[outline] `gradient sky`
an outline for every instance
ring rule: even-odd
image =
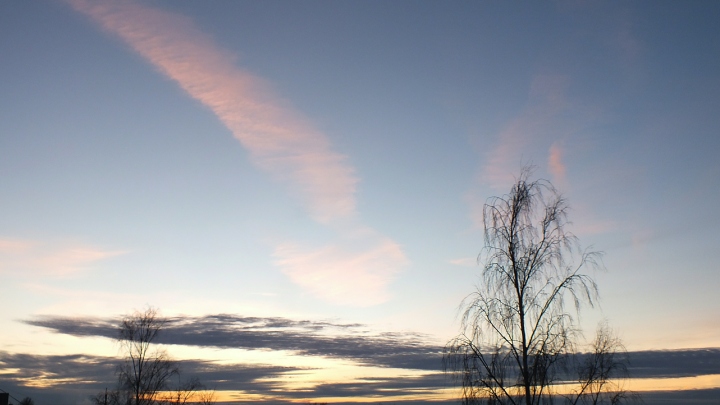
[[[523,164],[534,163],[537,175],[553,182],[570,201],[572,228],[583,246],[603,251],[607,271],[594,273],[602,299],[599,307],[583,310],[580,321],[590,338],[597,322],[605,318],[633,352],[720,347],[720,270],[714,255],[720,243],[720,34],[718,2],[580,2],[276,1],[158,1],[114,2],[69,0],[0,2],[0,275],[4,292],[0,297],[0,366],[13,384],[57,387],[50,376],[20,379],[11,363],[23,356],[115,356],[118,350],[101,332],[71,333],[53,323],[62,320],[107,320],[148,304],[179,320],[218,314],[284,320],[283,328],[307,328],[293,321],[327,322],[326,337],[364,336],[374,342],[440,347],[458,331],[457,307],[478,280],[477,256],[482,246],[481,208],[488,197],[506,193]],[[317,389],[322,381],[351,384],[366,378],[422,377],[431,371],[394,364],[359,365],[366,354],[341,355],[306,351],[305,346],[282,348],[167,342],[177,359],[263,367],[288,367],[302,370],[293,384],[316,390],[315,399],[336,400]],[[719,371],[706,371],[703,378],[678,382],[680,388],[720,388]],[[435,390],[409,399],[437,399],[448,393]],[[243,388],[228,388],[240,398],[250,398]]]

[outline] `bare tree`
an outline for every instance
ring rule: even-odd
[[[592,343],[588,352],[576,356],[575,368],[578,379],[575,387],[569,394],[565,395],[566,402],[573,405],[580,404],[590,404],[595,405],[607,403],[618,404],[625,400],[634,401],[640,400],[639,394],[624,389],[624,383],[629,375],[627,366],[629,362],[627,352],[622,342],[606,324],[602,323],[598,328],[595,339]]]
[[[197,377],[182,380],[177,362],[173,361],[165,350],[157,348],[154,343],[168,321],[160,316],[157,308],[149,307],[142,311],[136,311],[122,318],[116,339],[125,358],[117,370],[118,380],[118,387],[112,391],[107,390],[89,398],[96,405],[153,405],[198,403],[208,405],[215,402],[214,390],[207,390]],[[178,380],[176,386],[170,383],[175,376]]]
[[[577,238],[566,230],[568,206],[561,194],[547,180],[530,180],[532,168],[525,167],[507,195],[490,198],[483,208],[485,246],[481,282],[476,291],[464,300],[460,334],[447,344],[444,357],[446,368],[455,371],[461,385],[463,403],[516,404],[530,405],[553,402],[555,385],[563,371],[563,364],[576,349],[576,342],[579,335],[572,313],[566,306],[569,301],[577,314],[583,303],[593,305],[597,299],[597,287],[593,279],[582,272],[585,267],[599,267],[599,252],[579,251]],[[598,384],[590,383],[587,388],[598,388]]]
[[[104,392],[101,392],[96,395],[90,397],[91,402],[95,405],[130,405],[131,401],[129,395],[122,395],[127,393],[120,390],[119,389],[109,390],[106,389]]]
[[[157,308],[148,307],[143,312],[137,311],[123,318],[117,340],[126,358],[124,363],[119,367],[118,374],[121,388],[129,392],[132,405],[152,405],[157,402],[159,394],[168,387],[171,378],[179,373],[178,367],[169,357],[166,351],[153,347],[153,343],[167,321],[159,316]]]
[[[178,381],[178,384],[174,388],[164,393],[160,402],[167,404],[171,404],[184,405],[188,403],[197,403],[205,387],[196,376],[184,381]]]
[[[216,403],[216,399],[217,397],[215,388],[211,389],[206,388],[198,392],[197,398],[195,402],[200,405],[211,405]]]

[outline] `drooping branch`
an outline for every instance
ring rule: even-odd
[[[446,355],[454,360],[447,364],[462,377],[464,403],[474,403],[486,399],[492,403],[522,403],[526,405],[538,404],[555,395],[553,386],[564,370],[560,365],[574,352],[579,334],[573,316],[565,304],[570,302],[578,314],[583,305],[593,306],[598,299],[597,285],[585,270],[601,267],[600,252],[580,251],[578,240],[566,227],[568,223],[568,201],[546,180],[530,180],[532,168],[525,167],[507,195],[490,198],[483,208],[484,240],[481,282],[476,291],[464,301],[460,335],[446,345]],[[583,393],[605,389],[609,385],[594,382],[580,388]],[[516,381],[508,385],[508,377]]]

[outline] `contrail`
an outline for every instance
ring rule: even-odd
[[[398,244],[359,223],[354,195],[357,179],[345,156],[331,150],[328,139],[299,114],[273,95],[265,81],[237,67],[233,58],[217,47],[209,37],[198,30],[189,18],[129,2],[66,0],[77,10],[90,16],[108,31],[119,36],[161,72],[174,80],[191,96],[210,108],[250,153],[258,166],[286,182],[298,193],[315,220],[343,232],[340,242],[323,247],[302,247],[295,243],[280,243],[275,250],[276,264],[295,282],[321,298],[340,304],[371,305],[387,300],[386,286],[407,260]]]
[[[313,218],[323,223],[354,216],[357,212],[354,194],[357,179],[345,156],[331,150],[327,138],[313,128],[302,116],[291,109],[281,100],[273,95],[265,81],[235,66],[233,58],[221,50],[186,17],[128,2],[114,2],[79,0],[67,0],[75,9],[90,16],[110,32],[119,36],[163,73],[174,80],[194,98],[210,108],[241,143],[250,151],[254,161],[259,167],[288,182],[305,203]]]

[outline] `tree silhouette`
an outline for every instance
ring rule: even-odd
[[[142,311],[135,311],[121,320],[116,339],[125,358],[123,362],[118,368],[118,389],[102,392],[90,398],[97,405],[136,405],[183,404],[195,402],[206,404],[214,403],[214,390],[208,391],[198,378],[192,378],[184,381],[180,379],[180,370],[176,362],[172,360],[166,351],[155,347],[154,342],[168,321],[160,316],[157,308],[149,307]],[[177,376],[178,382],[176,386],[171,385],[172,378]]]
[[[446,345],[444,357],[446,368],[456,373],[461,385],[463,403],[516,404],[532,405],[551,402],[559,396],[554,384],[568,368],[569,355],[576,351],[579,332],[571,313],[566,307],[569,301],[578,313],[582,303],[593,305],[598,298],[596,282],[582,271],[587,267],[599,267],[600,253],[592,251],[579,251],[577,237],[566,230],[568,206],[561,194],[546,180],[530,180],[532,167],[524,167],[508,195],[490,198],[483,208],[484,240],[482,283],[462,304],[461,333]],[[597,362],[590,362],[570,369],[577,370],[580,386],[586,387],[564,397],[571,403],[583,403],[591,392],[606,392],[615,385],[607,384],[623,367],[598,366],[593,372],[586,369]],[[617,362],[618,358],[609,352],[619,347],[615,344],[604,345],[601,338],[596,359]],[[605,398],[598,394],[595,404]],[[597,383],[604,378],[605,384]]]
[[[167,321],[158,315],[158,310],[149,306],[144,312],[136,311],[122,320],[119,335],[117,339],[126,358],[125,362],[119,368],[120,385],[130,393],[133,405],[152,405],[157,402],[158,396],[163,390],[167,388],[171,378],[179,373],[178,367],[169,357],[166,351],[153,347],[153,342]]]
[[[19,405],[35,405],[35,403],[33,399],[29,397],[26,397],[19,401]]]

